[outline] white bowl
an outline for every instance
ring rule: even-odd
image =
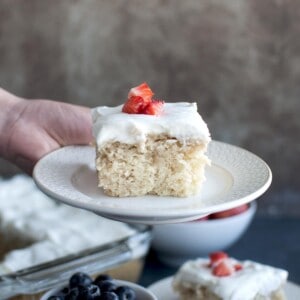
[[[198,257],[206,256],[210,253],[216,251],[225,250],[235,243],[243,234],[250,224],[255,214],[257,206],[255,201],[253,201],[247,210],[240,214],[224,218],[189,222],[174,224],[159,225],[153,226],[153,234],[152,247],[156,252],[159,259],[166,264],[174,267],[178,267],[186,261],[190,259],[194,259]]]
[[[114,281],[117,285],[118,286],[124,285],[129,287],[133,289],[135,291],[137,300],[158,300],[156,296],[151,292],[145,288],[139,285],[128,281],[118,280],[114,280]],[[45,294],[42,296],[40,300],[46,300],[51,296],[56,294],[60,291],[61,291],[63,287],[59,287],[61,288],[56,288],[49,291]]]

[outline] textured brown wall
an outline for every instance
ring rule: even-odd
[[[122,102],[129,88],[146,80],[159,97],[171,101],[185,100],[198,102],[199,110],[209,125],[213,138],[245,147],[265,159],[272,168],[274,177],[272,186],[259,203],[261,213],[300,214],[300,181],[298,173],[300,166],[300,117],[300,0],[234,0],[230,1],[216,0],[153,0],[149,1],[135,0],[89,0],[83,1],[1,0],[0,5],[0,86],[25,97],[39,97],[56,99],[93,106],[104,104],[118,104]],[[1,160],[0,173],[7,175],[17,171],[10,165]]]

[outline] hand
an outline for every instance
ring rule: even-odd
[[[90,108],[47,100],[28,100],[22,99],[7,93],[0,89],[0,119],[1,117],[1,103],[3,94],[11,96],[10,100],[6,106],[6,116],[4,116],[5,121],[2,125],[2,133],[0,137],[0,154],[18,166],[27,173],[31,174],[34,166],[37,161],[46,154],[65,145],[80,144],[89,144],[92,140],[91,122]]]

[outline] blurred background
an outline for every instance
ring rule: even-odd
[[[270,166],[273,172],[273,184],[258,202],[258,214],[300,216],[300,182],[298,172],[300,168],[300,45],[300,2],[296,0],[226,0],[153,0],[149,1],[135,0],[128,1],[122,0],[85,0],[44,1],[38,0],[1,0],[0,5],[0,87],[25,98],[47,98],[90,106],[121,104],[125,99],[129,88],[146,81],[156,93],[156,97],[169,101],[196,101],[201,114],[209,126],[213,139],[230,143],[246,148],[263,158]],[[8,177],[20,171],[6,161],[0,160],[0,176]]]

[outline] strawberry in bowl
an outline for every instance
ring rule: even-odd
[[[209,219],[216,219],[229,217],[240,214],[244,212],[249,208],[249,204],[243,204],[243,205],[230,209],[214,213],[210,215],[209,214]]]
[[[217,219],[225,218],[237,215],[242,213],[249,209],[250,204],[244,204],[234,208],[210,214],[204,217],[202,217],[191,222],[199,221],[203,221]]]
[[[226,250],[241,238],[250,224],[255,214],[257,206],[255,201],[226,211],[215,213],[199,219],[195,221],[175,224],[155,225],[153,228],[153,234],[152,247],[161,261],[171,266],[178,267],[187,260],[209,255],[209,253],[219,250]],[[223,270],[216,270],[217,272],[222,274]]]

